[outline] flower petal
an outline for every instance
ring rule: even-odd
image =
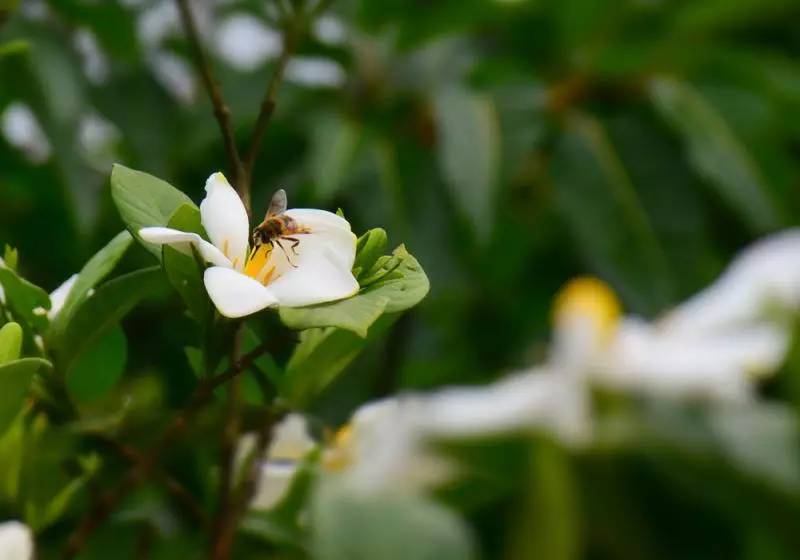
[[[742,400],[750,397],[752,377],[771,373],[780,366],[788,349],[789,337],[786,328],[765,324],[745,327],[720,334],[699,337],[693,334],[667,333],[640,321],[629,319],[620,327],[619,334],[609,355],[610,362],[598,370],[598,381],[617,388],[639,390],[666,397],[702,397],[729,400]]]
[[[34,556],[34,544],[32,534],[29,528],[21,522],[15,521],[0,523],[0,555],[3,559],[12,560],[32,560]]]
[[[337,232],[318,232],[295,236],[300,242],[296,248],[296,257],[285,241],[281,242],[285,248],[277,247],[272,251],[272,261],[281,275],[269,284],[269,288],[283,306],[297,307],[338,300],[354,295],[360,287],[351,270],[355,256],[356,238],[351,232]],[[287,255],[292,254],[291,260]]]
[[[206,196],[200,205],[201,221],[211,241],[233,264],[233,268],[242,269],[247,256],[249,239],[249,222],[246,210],[239,196],[226,179],[223,174],[218,172],[211,175],[206,182]]]
[[[255,510],[269,510],[278,504],[285,496],[298,469],[298,463],[294,462],[285,463],[274,461],[268,461],[262,465],[257,484],[256,491],[250,503],[250,507]]]
[[[194,246],[205,262],[210,263],[216,266],[231,268],[233,263],[220,251],[215,246],[203,239],[198,234],[162,227],[148,227],[139,230],[139,236],[144,240],[151,243],[162,245],[169,245],[186,254],[191,255],[191,246]]]
[[[221,314],[230,318],[237,318],[252,314],[271,306],[277,305],[278,300],[269,288],[264,286],[256,280],[230,268],[218,267],[211,267],[204,272],[204,283],[208,294]]]
[[[60,312],[73,286],[78,278],[78,274],[73,274],[50,294],[51,307],[47,314],[48,318],[52,321],[59,312]]]
[[[661,328],[685,334],[709,332],[760,320],[770,311],[770,305],[776,305],[783,309],[796,311],[800,306],[800,229],[795,228],[768,237],[754,244],[737,257],[720,278],[710,286],[675,309],[660,321]]]

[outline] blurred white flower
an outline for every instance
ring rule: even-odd
[[[301,57],[297,56],[290,60],[287,66],[285,76],[287,81],[308,87],[331,88],[339,87],[344,84],[346,77],[344,69],[337,63],[329,59],[317,57]]]
[[[87,160],[100,170],[107,170],[117,160],[116,153],[116,146],[121,137],[119,129],[112,123],[96,113],[92,112],[83,116],[79,124],[78,135],[79,145]]]
[[[318,445],[310,435],[305,418],[298,414],[290,414],[274,428],[271,442],[264,459],[260,464],[260,471],[255,494],[250,504],[253,509],[264,510],[274,507],[285,496],[298,469],[300,464],[312,450]],[[243,458],[254,449],[256,436],[251,433],[242,438],[238,453]]]
[[[196,234],[163,227],[142,228],[138,233],[146,242],[170,245],[190,254],[192,245],[205,261],[212,264],[204,273],[204,283],[209,296],[221,314],[230,318],[243,317],[274,306],[298,307],[347,298],[355,294],[360,287],[351,271],[355,257],[356,239],[347,220],[333,213],[316,209],[290,209],[280,214],[297,226],[297,231],[290,236],[262,243],[249,250],[250,228],[247,213],[239,196],[221,173],[214,173],[206,181],[206,196],[200,206],[202,223],[211,241],[207,241]]]
[[[320,17],[315,20],[312,28],[313,34],[320,42],[330,45],[339,45],[345,42],[347,35],[347,31],[342,21],[334,16],[327,14]]]
[[[74,34],[74,41],[76,49],[80,55],[82,60],[82,68],[84,73],[90,82],[96,85],[104,83],[107,79],[109,74],[109,63],[104,53],[101,49],[93,32],[86,28],[81,28]]]
[[[218,55],[236,69],[244,71],[251,71],[261,66],[265,61],[278,55],[282,47],[282,39],[278,32],[269,28],[256,18],[248,15],[239,14],[226,18],[217,28],[215,36],[215,47]]]
[[[41,163],[49,159],[52,153],[52,149],[49,141],[32,110],[25,104],[18,102],[12,102],[6,109],[0,117],[0,128],[7,142],[13,146],[23,151],[28,158],[35,163]]]
[[[197,88],[192,69],[186,60],[166,51],[159,51],[149,57],[150,64],[155,77],[160,84],[178,101],[185,104],[190,104],[196,98]]]
[[[620,304],[612,290],[601,281],[591,278],[574,279],[563,288],[554,303],[554,332],[551,353],[545,364],[486,386],[449,388],[426,394],[408,395],[367,404],[356,411],[350,423],[342,429],[324,455],[328,470],[340,471],[353,488],[363,490],[424,489],[456,473],[455,466],[436,453],[431,444],[441,440],[459,440],[541,430],[575,446],[587,442],[592,434],[590,387],[597,385],[619,390],[645,393],[662,398],[700,398],[728,403],[750,399],[755,376],[772,373],[782,364],[789,346],[789,322],[774,310],[777,305],[786,313],[796,313],[800,304],[800,234],[794,230],[759,241],[737,258],[717,282],[652,324],[633,317],[622,317]]]
[[[3,560],[33,560],[34,556],[34,543],[32,534],[29,528],[25,525],[17,521],[9,521],[0,524],[0,558]]]

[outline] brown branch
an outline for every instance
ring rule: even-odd
[[[283,49],[276,63],[274,71],[268,83],[266,91],[260,106],[259,113],[253,131],[248,149],[243,160],[243,168],[247,183],[251,181],[254,165],[264,136],[275,110],[277,93],[284,76],[286,68],[296,46],[295,26],[290,22],[283,34]]]
[[[204,51],[192,10],[189,5],[189,0],[176,0],[181,16],[183,25],[193,52],[196,67],[201,76],[205,88],[213,105],[214,113],[222,135],[232,175],[233,183],[242,199],[249,214],[250,210],[250,194],[249,181],[245,180],[242,163],[236,143],[231,118],[230,110],[225,102],[219,85],[213,76],[209,59]]]
[[[229,557],[235,529],[235,519],[232,509],[232,487],[235,476],[234,468],[235,454],[235,448],[240,428],[240,377],[236,377],[228,385],[228,397],[225,422],[222,432],[221,453],[221,469],[218,505],[210,551],[210,559],[215,560],[223,560]],[[234,333],[230,362],[235,367],[241,367],[240,362],[241,347],[244,333],[244,323],[239,323]]]
[[[215,389],[227,381],[236,377],[267,350],[267,344],[262,344],[242,357],[238,365],[233,364],[223,373],[201,382],[192,394],[187,405],[170,423],[156,442],[126,474],[117,486],[100,496],[69,538],[62,557],[65,560],[73,559],[82,550],[90,536],[113,512],[118,503],[140,484],[153,469],[162,455],[169,449],[186,428],[189,422],[199,411],[203,404],[211,398]]]
[[[183,485],[161,469],[155,468],[152,474],[157,480],[173,497],[198,525],[205,527],[209,524],[208,517],[198,501]],[[135,465],[140,464],[146,461],[145,455],[138,449],[131,445],[120,442],[112,438],[100,435],[99,439],[121,457]]]

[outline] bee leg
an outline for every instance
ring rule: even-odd
[[[299,268],[292,261],[292,260],[286,249],[281,242],[279,238],[275,238],[277,239],[274,239],[273,243],[278,245],[283,252],[287,259],[290,265],[294,268]]]
[[[294,237],[284,237],[283,239],[287,240],[292,242],[290,248],[295,256],[299,256],[298,255],[296,248],[300,243],[300,240]]]

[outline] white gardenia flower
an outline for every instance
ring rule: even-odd
[[[264,459],[260,465],[260,472],[255,494],[249,507],[259,510],[270,509],[280,502],[286,494],[301,463],[312,450],[316,448],[317,444],[310,434],[306,420],[303,416],[294,413],[289,415],[275,427],[271,443]],[[247,434],[240,443],[239,454],[244,455],[255,446],[255,438],[254,434]]]
[[[201,220],[210,240],[206,241],[196,234],[163,227],[147,227],[138,231],[141,238],[150,243],[172,245],[177,249],[190,254],[192,245],[204,260],[213,265],[205,271],[204,281],[207,292],[221,314],[230,318],[242,317],[270,307],[282,306],[295,307],[327,302],[350,297],[358,291],[359,286],[351,271],[355,257],[356,239],[347,220],[333,213],[316,209],[290,209],[283,214],[296,222],[302,232],[294,234],[276,244],[263,244],[249,251],[250,227],[246,211],[239,196],[221,173],[214,173],[206,182],[206,195],[200,206]]]
[[[32,533],[26,525],[17,521],[9,521],[0,524],[0,559],[5,560],[33,560],[34,556],[34,545]]]

